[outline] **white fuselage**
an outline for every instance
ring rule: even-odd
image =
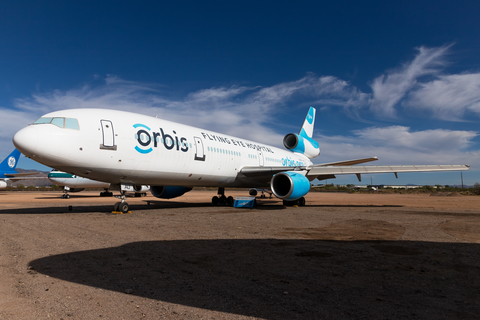
[[[52,171],[48,176],[49,181],[59,186],[67,187],[72,188],[102,188],[107,189],[110,187],[110,183],[88,179],[83,177],[81,177],[63,172],[56,171]]]
[[[66,118],[64,127],[58,126],[59,120],[46,124],[33,124],[17,132],[13,140],[15,145],[22,153],[36,161],[48,166],[83,177],[115,184],[121,183],[138,185],[169,186],[266,187],[268,183],[248,178],[239,173],[244,166],[307,166],[312,164],[306,156],[263,144],[148,116],[121,111],[100,109],[71,109],[49,113],[41,118]],[[78,121],[78,126],[68,127],[74,120]]]

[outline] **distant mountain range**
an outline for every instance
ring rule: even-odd
[[[27,175],[27,180],[20,180],[13,183],[11,184],[14,186],[23,185],[28,187],[29,186],[40,186],[40,187],[53,185],[52,184],[46,177],[48,176],[49,172],[49,171],[28,170],[26,169],[16,168],[17,173],[25,173],[34,172],[38,173],[31,176],[32,177],[44,177],[47,179],[42,179],[28,180],[28,176]]]

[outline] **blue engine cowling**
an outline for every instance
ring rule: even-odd
[[[192,190],[192,188],[177,186],[151,186],[149,191],[153,194],[152,195],[158,198],[167,199],[175,198],[180,196],[191,190]]]
[[[285,135],[283,142],[285,147],[293,152],[300,153],[304,155],[309,158],[314,158],[320,154],[320,150],[318,142],[312,139],[307,137],[306,134],[302,135],[303,134],[299,135],[292,133]]]
[[[279,198],[285,200],[291,201],[296,200],[302,197],[308,193],[310,189],[310,181],[303,175],[299,173],[291,171],[283,172],[274,175],[271,180],[271,189],[274,195]]]

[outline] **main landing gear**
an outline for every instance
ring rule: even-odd
[[[291,201],[285,200],[283,200],[283,205],[286,206],[305,206],[306,202],[304,197],[302,197],[296,200]]]
[[[221,206],[233,206],[234,202],[234,200],[232,196],[227,197],[224,195],[225,191],[225,188],[222,187],[218,189],[218,196],[216,196],[212,197],[212,204],[216,206],[220,205]]]
[[[105,189],[105,191],[104,192],[100,192],[100,197],[112,197],[113,195],[113,193],[108,190],[110,189]]]

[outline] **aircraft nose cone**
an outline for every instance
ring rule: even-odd
[[[35,127],[31,125],[22,129],[15,134],[13,138],[13,143],[17,149],[25,155],[29,157],[33,157],[36,151],[38,139],[38,133]]]

